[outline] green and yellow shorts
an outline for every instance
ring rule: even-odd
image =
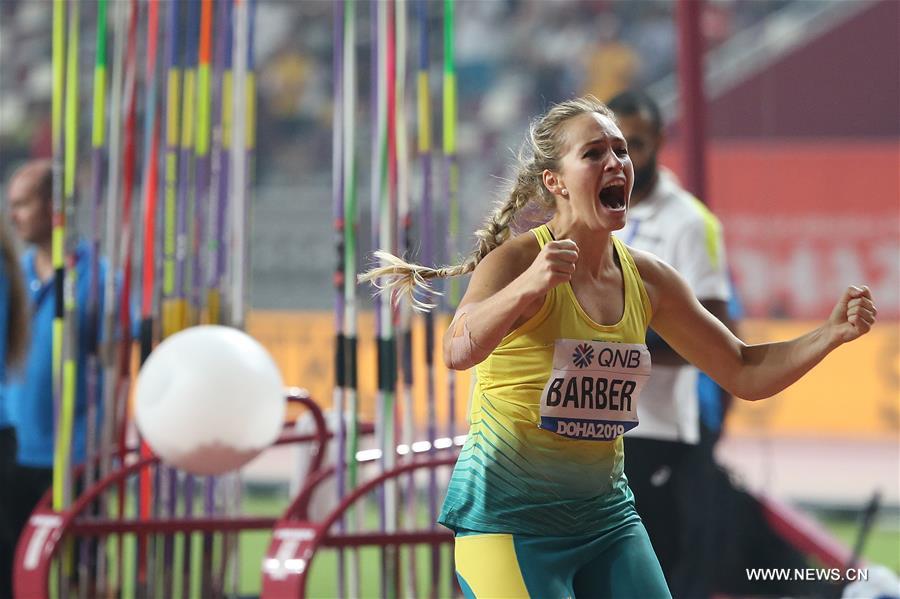
[[[455,554],[458,581],[467,599],[572,598],[632,598],[651,599],[671,597],[662,572],[642,522],[636,521],[594,535],[557,537],[456,531]]]

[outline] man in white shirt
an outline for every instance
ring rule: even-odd
[[[698,370],[687,363],[651,330],[647,339],[653,364],[651,377],[644,389],[638,407],[639,425],[625,437],[625,471],[635,496],[636,508],[643,520],[674,597],[705,596],[709,591],[709,582],[698,581],[710,548],[702,544],[703,513],[709,506],[709,494],[705,492],[705,468],[697,464],[712,461],[711,444],[702,448],[698,393]],[[730,292],[721,226],[717,218],[696,198],[682,188],[673,174],[657,164],[657,155],[664,141],[659,110],[655,102],[643,92],[625,91],[607,103],[616,114],[635,168],[635,178],[627,225],[617,234],[627,245],[655,254],[674,267],[686,280],[703,306],[729,327],[728,304]]]

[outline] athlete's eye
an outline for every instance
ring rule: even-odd
[[[620,147],[615,150],[616,154],[620,157],[623,157],[628,156],[628,149],[625,147]]]
[[[584,154],[584,158],[593,159],[597,159],[600,155],[600,151],[597,149],[591,149]]]

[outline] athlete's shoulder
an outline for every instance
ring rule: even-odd
[[[480,301],[503,289],[528,269],[540,251],[540,245],[533,233],[528,232],[509,239],[491,251],[477,264],[462,301],[461,306],[473,301]]]
[[[483,270],[500,271],[517,276],[523,272],[532,264],[539,253],[541,248],[533,232],[527,231],[511,238],[487,254],[478,265],[478,269]]]
[[[629,246],[626,246],[631,255],[648,295],[652,306],[656,306],[659,295],[678,275],[674,268],[655,254]]]
[[[659,274],[667,267],[671,268],[667,263],[658,256],[648,251],[642,250],[629,245],[625,245],[634,262],[642,278],[652,277]]]

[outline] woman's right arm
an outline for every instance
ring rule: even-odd
[[[539,252],[533,234],[524,234],[502,245],[488,254],[476,267],[467,290],[443,339],[443,360],[449,369],[465,370],[484,360],[499,344],[503,337],[536,313],[548,291],[554,287],[571,279],[578,257],[578,247],[572,240],[549,241]]]

